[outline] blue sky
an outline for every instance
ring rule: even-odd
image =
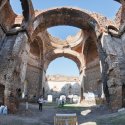
[[[89,10],[93,12],[93,11],[96,12],[100,13],[110,18],[113,18],[115,14],[120,6],[121,5],[113,0],[32,0],[34,8],[38,10],[46,9],[55,7],[68,6],[72,7],[76,7]],[[20,5],[19,0],[10,0],[13,6],[13,7],[17,13],[21,13]]]
[[[75,62],[71,60],[64,57],[59,57],[61,58],[58,58],[51,62],[47,70],[47,75],[51,74],[55,75],[53,74],[60,74],[70,76],[79,76],[79,70]]]
[[[76,33],[81,29],[71,26],[56,26],[54,27],[48,28],[47,30],[52,36],[57,37],[63,40],[65,40],[69,35],[72,36],[76,35]]]
[[[121,5],[113,0],[32,0],[34,8],[38,10],[46,9],[50,8],[66,6],[72,7],[76,7],[89,10],[90,11],[99,13],[111,19],[114,19],[115,17],[115,15],[118,10],[120,6]],[[47,71],[47,74],[60,74],[73,75],[77,75],[78,77],[79,72],[77,67],[75,63],[72,61],[68,59],[61,57],[63,58],[58,58],[52,62],[51,62]],[[62,39],[64,39],[69,35],[75,35],[78,31],[79,29],[74,27],[66,26],[56,26],[58,27],[53,27],[48,29],[48,32],[52,34],[53,36],[58,37]],[[19,0],[10,0],[12,7],[16,13],[21,14],[22,11],[21,8]]]

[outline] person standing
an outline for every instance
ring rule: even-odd
[[[42,105],[44,101],[43,98],[43,96],[39,96],[41,97],[38,99],[39,106],[39,110],[42,111]]]

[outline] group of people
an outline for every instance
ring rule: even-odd
[[[7,106],[1,105],[0,108],[0,115],[3,115],[1,114],[6,115],[8,114],[8,110]]]

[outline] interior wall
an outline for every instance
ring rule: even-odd
[[[16,66],[16,70],[15,68],[13,75],[14,75],[13,79],[14,77],[14,85],[15,89],[19,89],[20,87],[22,93],[23,88],[23,85],[25,81],[27,66],[29,54],[29,51],[30,47],[28,43],[27,43],[24,48],[24,45],[22,51],[20,51],[19,55],[19,59]]]
[[[95,61],[91,62],[91,66],[89,65],[87,65],[87,67],[85,71],[86,76],[85,79],[85,83],[83,84],[85,84],[84,88],[85,92],[90,92],[95,94],[99,96],[100,97],[102,93],[102,86],[100,78],[101,78],[100,67],[98,59],[95,59]]]
[[[39,46],[37,42],[33,42],[30,46],[30,54],[29,56],[27,70],[26,75],[26,79],[25,79],[27,82],[27,90],[28,88],[27,92],[29,93],[27,93],[30,99],[33,99],[34,97],[38,97],[40,92],[40,84],[42,84],[40,78],[41,78],[41,74],[42,70],[41,67],[40,52]]]
[[[26,77],[27,83],[27,87],[28,91],[27,92],[29,93],[27,93],[30,99],[31,99],[35,96],[38,97],[39,95],[39,83],[40,73],[41,69],[38,67],[31,65],[28,64],[27,69]]]
[[[2,47],[0,50],[0,54],[2,55],[0,58],[0,83],[4,85],[5,85],[6,81],[5,83],[8,71],[8,66],[11,61],[10,59],[9,61],[10,55],[9,57],[10,53],[12,53],[13,50],[12,50],[15,43],[16,36],[9,36],[9,37],[5,39]],[[8,57],[8,61],[7,59]]]
[[[93,94],[99,97],[101,97],[102,93],[102,88],[101,77],[100,66],[98,54],[97,49],[95,43],[91,41],[87,47],[86,49],[86,53],[85,57],[86,63],[85,75],[84,86],[84,92],[86,93],[90,92],[91,93],[95,93]]]
[[[115,37],[109,34],[105,33],[103,33],[103,36],[101,40],[103,46],[103,51],[105,52],[107,56],[106,55],[105,63],[107,63],[108,67],[107,71],[108,75],[107,85],[108,87],[109,95],[110,105],[113,110],[115,110],[122,107],[124,102],[123,103],[124,95],[123,97],[124,90],[124,86],[123,86],[125,82],[125,51],[125,36],[123,33],[122,37],[118,38]]]

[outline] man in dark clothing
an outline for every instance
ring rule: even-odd
[[[39,110],[42,111],[42,107],[43,101],[44,101],[42,95],[38,100],[39,106]]]

